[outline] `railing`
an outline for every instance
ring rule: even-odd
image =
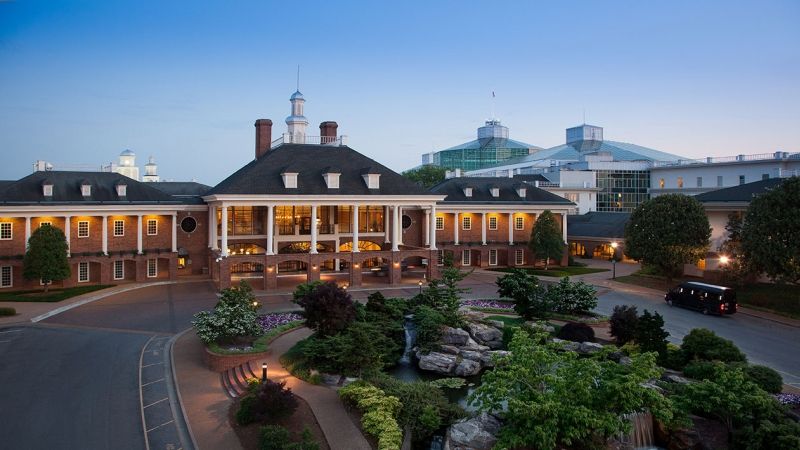
[[[271,148],[274,148],[284,144],[304,144],[319,145],[342,146],[347,145],[348,138],[346,135],[336,136],[319,136],[297,135],[287,133],[283,133],[282,136],[271,142]]]
[[[736,162],[743,162],[773,160],[800,159],[800,153],[792,153],[780,152],[745,155],[740,155],[720,157],[709,157],[698,159],[670,161],[657,161],[653,162],[653,167],[667,167],[691,165]]]

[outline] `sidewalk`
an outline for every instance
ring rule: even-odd
[[[209,370],[203,362],[203,345],[194,332],[187,332],[177,340],[173,349],[176,377],[184,411],[186,415],[190,431],[199,450],[214,449],[241,449],[237,436],[228,423],[228,409],[231,403],[221,384],[220,374]],[[309,404],[331,449],[369,450],[370,446],[357,427],[350,419],[335,391],[331,388],[309,384],[290,375],[279,362],[279,357],[299,341],[310,335],[311,331],[305,327],[279,337],[270,344],[268,356],[265,360],[258,360],[257,367],[263,362],[267,362],[269,379],[275,381],[285,381],[287,387]]]

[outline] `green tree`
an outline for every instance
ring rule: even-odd
[[[692,197],[680,194],[667,194],[645,201],[635,209],[625,229],[625,252],[629,257],[640,261],[645,265],[657,268],[664,275],[670,278],[681,274],[683,264],[694,263],[703,258],[708,250],[711,231],[708,220],[701,203]]]
[[[727,262],[721,265],[722,274],[725,281],[741,285],[754,271],[752,266],[747,260],[742,250],[743,230],[743,215],[739,212],[733,212],[728,215],[728,221],[725,228],[727,233],[727,239],[720,246],[719,253],[728,258]]]
[[[460,306],[461,295],[470,291],[470,288],[462,288],[457,285],[475,270],[463,271],[453,265],[451,256],[446,256],[440,278],[430,280],[428,285],[421,294],[417,296],[418,304],[428,306],[441,314],[445,320],[444,324],[453,327],[457,327],[461,325],[461,320],[458,313],[458,309]]]
[[[42,225],[31,234],[27,244],[27,250],[24,257],[24,266],[23,275],[26,280],[41,280],[44,284],[44,292],[48,291],[50,284],[54,281],[58,281],[71,277],[71,272],[67,257],[68,247],[64,233],[58,228],[48,225]]]
[[[345,330],[337,334],[329,336],[319,336],[309,339],[304,349],[305,356],[310,360],[313,366],[323,371],[361,377],[364,373],[382,369],[386,366],[395,365],[400,345],[384,334],[378,325],[361,321],[355,321],[348,325]]]
[[[651,314],[648,310],[644,310],[643,314],[638,318],[634,335],[634,339],[642,352],[655,352],[659,355],[659,360],[663,361],[667,353],[667,338],[670,334],[663,329],[664,323],[663,317],[657,312]]]
[[[597,294],[595,288],[580,280],[575,282],[570,281],[569,277],[563,277],[558,283],[549,285],[547,289],[548,304],[552,307],[554,311],[567,314],[574,314],[591,312],[597,305]]]
[[[516,331],[510,345],[510,354],[498,362],[494,370],[484,373],[481,384],[469,399],[483,411],[496,412],[504,411],[504,423],[499,435],[498,448],[534,448],[548,450],[563,446],[575,448],[603,445],[609,437],[630,431],[631,425],[624,415],[648,409],[656,418],[666,423],[674,423],[673,407],[670,400],[657,391],[642,385],[661,374],[652,353],[634,355],[630,365],[621,365],[604,358],[579,358],[575,352],[562,352],[541,334],[532,337],[523,331]]]
[[[545,270],[549,269],[549,262],[550,258],[558,260],[562,257],[565,245],[560,227],[551,211],[545,210],[537,219],[531,233],[530,239],[528,243],[528,247],[537,259],[545,259]]]
[[[424,166],[406,171],[401,174],[408,179],[419,184],[425,188],[430,188],[445,180],[445,177],[447,169],[443,167],[432,165],[424,165]]]
[[[775,281],[800,284],[800,240],[796,237],[800,235],[800,177],[792,177],[784,181],[777,187],[753,199],[748,207],[742,228],[742,250],[747,261],[764,272]]]
[[[521,269],[513,269],[511,272],[497,279],[498,293],[501,297],[513,299],[515,312],[525,319],[530,320],[535,317],[545,318],[551,310],[551,306],[548,302],[550,298],[545,289],[539,282],[538,278]]]

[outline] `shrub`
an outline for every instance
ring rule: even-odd
[[[11,316],[16,315],[16,311],[15,308],[9,307],[4,307],[0,308],[0,316]]]
[[[718,336],[712,331],[707,329],[697,328],[692,330],[684,338],[681,346],[681,350],[686,361],[699,360],[729,362],[746,362],[746,357],[731,341]]]
[[[684,367],[683,372],[685,376],[698,380],[712,380],[717,370],[718,370],[717,365],[720,364],[709,361],[691,361]]]
[[[240,425],[244,425],[254,422],[261,422],[267,419],[274,420],[279,420],[292,415],[298,406],[298,402],[290,388],[285,388],[285,382],[274,382],[269,380],[264,382],[241,400],[240,407],[236,415],[237,421]]]
[[[441,313],[430,307],[425,305],[417,307],[414,317],[417,333],[417,346],[421,349],[426,351],[431,349],[434,344],[442,336],[442,328],[445,323],[445,318]]]
[[[318,335],[308,339],[304,351],[306,357],[311,366],[323,371],[337,373],[345,375],[362,376],[364,372],[381,369],[385,366],[394,365],[399,356],[400,346],[393,340],[382,332],[381,327],[377,324],[361,321],[356,321],[351,324],[343,331],[336,335],[330,336],[322,336]]]
[[[576,322],[569,322],[560,329],[557,335],[558,338],[575,342],[594,342],[594,332],[592,328],[584,323]]]
[[[220,294],[220,300],[212,311],[202,311],[194,316],[195,320],[192,323],[199,337],[205,344],[229,342],[239,337],[256,336],[262,335],[263,331],[259,324],[256,309],[253,305],[252,291],[248,285],[243,282],[240,287],[234,287],[222,290]]]
[[[781,392],[783,388],[783,380],[780,374],[772,368],[761,365],[750,365],[745,368],[745,373],[749,378],[753,382],[764,390],[769,393],[776,394]]]
[[[463,323],[457,311],[461,305],[460,300],[461,295],[469,291],[468,288],[459,288],[457,284],[472,272],[466,272],[452,266],[452,261],[449,259],[445,259],[445,266],[441,271],[441,278],[437,279],[432,279],[420,295],[416,296],[418,300],[419,305],[427,306],[439,312],[445,320],[444,324],[453,327],[459,327]]]
[[[552,306],[553,310],[560,313],[571,314],[589,312],[597,306],[597,297],[595,289],[582,281],[571,282],[569,277],[564,277],[557,283],[548,287],[546,295],[548,299],[547,304]]]
[[[663,362],[667,352],[667,342],[666,338],[670,335],[663,328],[664,323],[663,318],[660,314],[656,312],[652,314],[646,309],[643,314],[639,317],[635,334],[635,340],[642,352],[656,352],[659,356],[659,362]]]
[[[526,320],[530,320],[535,317],[540,317],[544,318],[551,309],[549,304],[545,289],[540,284],[538,278],[520,269],[513,269],[511,272],[497,279],[498,293],[501,297],[514,299],[514,311]]]
[[[302,297],[294,301],[303,308],[307,326],[326,336],[330,336],[338,333],[345,329],[355,318],[356,312],[351,296],[343,289],[339,287],[333,281],[317,285],[313,290],[307,290]]]
[[[616,305],[609,320],[610,324],[610,335],[615,337],[617,345],[623,345],[631,341],[635,338],[635,334],[638,322],[638,314],[636,306],[620,305]]]
[[[299,300],[308,294],[312,293],[318,287],[325,282],[318,280],[312,282],[304,283],[297,286],[293,292],[293,301],[297,302]]]
[[[660,364],[664,367],[675,370],[682,371],[686,364],[683,357],[683,353],[681,352],[680,347],[671,343],[667,343],[666,353],[661,359]]]
[[[307,428],[303,430],[301,442],[296,443],[292,442],[290,434],[286,428],[275,425],[269,425],[261,428],[260,432],[259,447],[260,450],[319,450],[319,444],[313,440],[313,436]]]
[[[388,396],[380,389],[365,382],[356,382],[348,385],[339,390],[340,397],[345,401],[358,407],[363,412],[362,423],[364,431],[378,439],[379,450],[395,450],[401,447],[403,435],[396,418],[401,406],[399,399],[393,396]]]

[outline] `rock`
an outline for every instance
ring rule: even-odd
[[[535,331],[542,331],[548,333],[554,333],[555,329],[554,327],[545,323],[538,322],[534,321],[528,321],[524,324]]]
[[[458,354],[464,359],[466,359],[476,361],[481,361],[483,356],[486,353],[484,352],[469,350],[463,350]]]
[[[593,354],[603,350],[603,345],[601,344],[589,342],[580,343],[577,352],[584,355]]]
[[[509,351],[499,350],[494,351],[486,352],[482,354],[481,362],[484,367],[494,367],[494,360],[493,356],[504,357],[508,355]]]
[[[660,393],[664,393],[664,389],[657,385],[651,382],[647,382],[645,383],[641,383],[640,386],[650,389],[652,389]]]
[[[452,425],[448,431],[448,441],[451,450],[488,450],[492,448],[497,441],[496,434],[499,432],[501,424],[495,417],[483,412],[481,415],[467,420],[463,420]]]
[[[335,386],[339,384],[341,377],[340,375],[336,374],[331,374],[323,373],[320,375],[322,383],[328,385]]]
[[[492,326],[499,329],[503,329],[505,327],[505,323],[501,321],[497,320],[487,320],[487,323]]]
[[[354,377],[346,377],[342,383],[342,387],[346,386],[354,382],[359,380],[358,378]]]
[[[467,344],[467,342],[470,336],[466,331],[459,329],[445,326],[442,333],[441,342],[445,344],[451,344],[459,346]]]
[[[462,377],[467,377],[472,376],[477,374],[481,371],[482,367],[480,362],[475,360],[469,359],[462,359],[460,363],[456,366],[454,371],[455,375]]]
[[[441,352],[451,354],[457,355],[460,351],[458,347],[451,345],[440,345],[439,348]]]
[[[609,359],[615,362],[620,362],[621,358],[625,356],[623,352],[617,351],[611,352],[608,356]]]
[[[488,343],[498,341],[502,342],[502,332],[498,329],[494,327],[480,323],[471,322],[467,324],[467,326],[470,335],[474,340],[480,344],[493,347]]]
[[[483,352],[491,349],[488,346],[480,345],[473,339],[470,337],[465,345],[462,346],[462,350],[470,350]]]
[[[661,380],[667,382],[679,384],[689,384],[690,382],[689,380],[679,375],[675,374],[666,373],[662,375]]]
[[[442,374],[451,374],[456,364],[457,357],[455,355],[436,352],[432,352],[428,354],[419,356],[419,368],[423,370],[433,371]]]
[[[580,346],[580,344],[576,342],[563,340],[558,338],[553,338],[553,342],[559,345],[563,351],[572,351],[577,352]]]
[[[627,356],[622,356],[618,362],[623,365],[630,365],[632,362],[631,358]]]

